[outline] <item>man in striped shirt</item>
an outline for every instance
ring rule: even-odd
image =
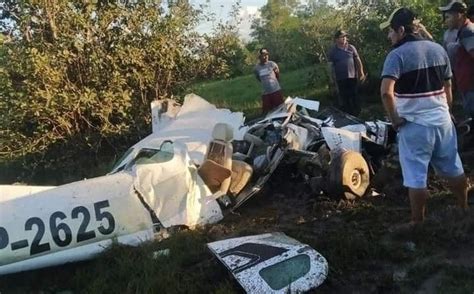
[[[381,94],[383,103],[394,128],[398,131],[399,156],[402,169],[404,186],[408,187],[411,209],[411,224],[423,223],[424,218],[425,204],[428,197],[427,182],[428,165],[431,164],[437,173],[446,178],[453,193],[457,198],[457,205],[463,209],[467,208],[467,182],[459,155],[457,151],[457,139],[454,125],[451,119],[450,110],[452,101],[451,84],[452,74],[449,59],[445,50],[438,44],[421,38],[413,33],[416,29],[414,22],[416,18],[413,12],[406,8],[399,8],[392,13],[388,20],[380,25],[381,29],[389,29],[388,36],[393,46],[391,52],[387,55],[382,73]]]

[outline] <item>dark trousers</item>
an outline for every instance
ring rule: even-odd
[[[262,95],[262,113],[265,114],[270,111],[279,106],[284,102],[283,95],[280,89],[278,91],[268,94],[266,94]]]
[[[354,116],[358,116],[361,111],[361,102],[357,94],[357,79],[353,78],[349,79],[338,80],[337,82],[339,93],[339,97],[338,106],[341,110]]]

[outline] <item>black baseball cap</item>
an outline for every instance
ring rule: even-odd
[[[463,2],[459,0],[453,0],[446,5],[447,6],[439,7],[439,9],[440,11],[444,13],[449,12],[456,12],[464,14],[467,10],[467,5]]]
[[[348,36],[348,33],[346,31],[342,30],[337,30],[334,35],[335,40],[336,39],[341,37]]]
[[[474,15],[474,5],[472,5],[472,7],[471,5],[467,11],[467,15],[470,16]]]
[[[416,18],[416,16],[410,9],[403,7],[394,10],[391,14],[387,20],[379,25],[380,29],[383,30],[389,27],[389,26],[393,27],[397,27],[411,25]]]

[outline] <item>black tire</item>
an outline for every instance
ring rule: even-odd
[[[328,181],[328,190],[331,195],[342,197],[348,200],[353,200],[362,197],[366,192],[370,183],[370,172],[369,167],[366,161],[360,153],[352,151],[345,151],[340,153],[332,158],[329,166]]]

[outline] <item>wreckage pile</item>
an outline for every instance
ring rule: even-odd
[[[182,106],[173,101],[159,101],[152,104],[153,133],[130,148],[107,175],[55,187],[19,186],[1,186],[0,211],[2,218],[0,225],[0,275],[92,258],[113,242],[134,245],[166,235],[169,229],[178,226],[193,227],[217,222],[223,218],[223,209],[235,210],[262,189],[279,165],[296,165],[302,178],[310,185],[316,195],[323,193],[336,197],[354,199],[365,194],[370,184],[370,179],[377,170],[382,159],[390,152],[395,134],[389,124],[381,121],[365,122],[333,108],[320,111],[318,102],[297,98],[289,98],[277,109],[260,119],[245,123],[243,114],[217,108],[194,94],[186,96]],[[327,272],[327,263],[324,271],[318,273],[324,276]]]

